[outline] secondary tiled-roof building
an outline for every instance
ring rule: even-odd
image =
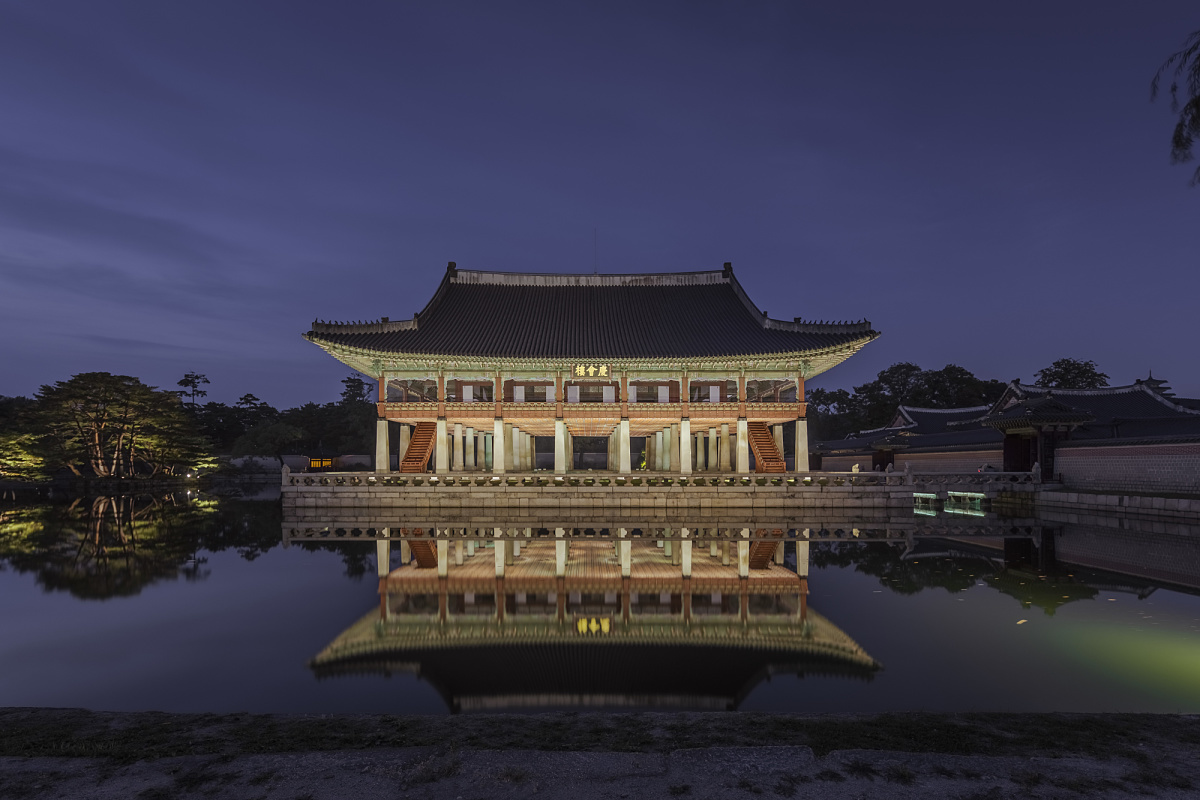
[[[951,471],[991,467],[1024,472],[1037,464],[1045,476],[1058,476],[1073,484],[1136,490],[1200,491],[1200,401],[1174,397],[1163,381],[1150,379],[1123,386],[1084,390],[1049,389],[1013,381],[992,406],[942,410],[901,407],[891,426],[816,445],[824,469],[844,469],[853,464],[874,468],[922,467]]]
[[[538,439],[543,439],[545,463],[557,472],[590,466],[625,472],[640,466],[682,473],[708,470],[767,471],[808,468],[803,382],[841,362],[878,336],[868,322],[834,323],[773,319],[750,300],[727,265],[720,271],[631,275],[529,274],[458,270],[452,262],[432,299],[410,319],[351,323],[314,322],[306,338],[343,362],[379,382],[377,464],[387,465],[391,428],[399,427],[401,470],[425,471],[431,456],[437,471],[524,471],[540,467]],[[576,437],[607,438],[607,453],[574,453]]]

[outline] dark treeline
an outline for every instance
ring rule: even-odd
[[[189,372],[179,382],[180,390],[161,390],[144,384],[135,377],[86,372],[41,388],[33,398],[0,396],[0,481],[37,482],[64,475],[80,478],[145,478],[182,476],[216,468],[218,455],[246,455],[279,456],[286,453],[329,455],[371,452],[375,416],[374,385],[355,375],[344,379],[340,400],[325,404],[310,403],[281,411],[247,393],[233,405],[201,401],[208,393],[200,387],[210,382],[204,375]]]
[[[337,401],[279,410],[249,393],[232,405],[204,401],[209,380],[199,373],[186,373],[175,390],[157,390],[132,377],[98,373],[84,373],[42,388],[33,398],[0,397],[0,480],[34,482],[65,474],[81,478],[110,478],[178,476],[216,468],[218,455],[278,457],[285,454],[324,456],[372,453],[376,410],[373,400],[376,385],[356,375],[344,378],[342,395]],[[810,389],[807,396],[810,436],[815,442],[888,425],[900,404],[933,408],[977,406],[994,402],[1005,389],[1002,381],[981,379],[956,364],[932,371],[904,361],[881,371],[875,380],[852,389]],[[1107,385],[1107,377],[1090,361],[1062,359],[1036,373],[1036,384],[1053,388],[1094,388]]]
[[[883,427],[891,424],[899,405],[926,408],[958,408],[987,405],[999,399],[1007,385],[1004,381],[978,378],[965,368],[951,364],[939,370],[927,370],[908,362],[901,362],[882,370],[874,380],[848,391],[844,389],[811,389],[806,392],[810,437],[814,441],[838,439],[855,432]],[[1035,385],[1063,389],[1091,389],[1108,385],[1108,376],[1098,370],[1094,362],[1064,358],[1035,373]]]

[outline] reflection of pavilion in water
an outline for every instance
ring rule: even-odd
[[[839,675],[869,678],[879,665],[847,635],[808,606],[808,540],[795,539],[796,572],[784,566],[784,542],[692,541],[686,529],[593,531],[560,529],[495,529],[458,531],[453,537],[413,538],[401,542],[401,566],[380,569],[380,607],[348,629],[314,659],[313,667],[320,676],[364,672],[414,672],[434,685],[453,710],[542,706],[603,706],[733,708],[765,677],[775,673]],[[389,541],[378,541],[380,565],[389,565]]]

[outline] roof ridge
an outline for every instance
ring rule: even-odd
[[[721,270],[650,273],[543,273],[473,270],[455,269],[450,275],[450,281],[455,284],[468,285],[555,286],[594,286],[601,287],[624,286],[678,286],[709,285],[729,282],[727,273]]]
[[[990,409],[990,405],[985,405],[966,407],[949,408],[947,409],[910,406],[901,403],[897,408],[902,408],[908,411],[912,411],[936,413],[946,413],[971,412]]]

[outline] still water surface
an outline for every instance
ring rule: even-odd
[[[1041,551],[1045,544],[980,537],[873,540],[869,531],[815,537],[811,544],[808,609],[883,666],[875,671],[819,663],[789,664],[758,649],[673,647],[589,650],[562,643],[520,650],[466,648],[425,659],[418,674],[398,666],[315,670],[313,657],[381,607],[373,542],[282,544],[279,502],[174,496],[93,499],[0,507],[0,705],[187,712],[447,713],[455,702],[447,686],[489,674],[492,686],[530,687],[543,669],[560,681],[595,681],[598,669],[607,688],[627,683],[669,695],[716,683],[740,710],[803,712],[945,710],[1200,712],[1200,528],[1130,524],[1109,531],[1055,523],[1053,556]]]

